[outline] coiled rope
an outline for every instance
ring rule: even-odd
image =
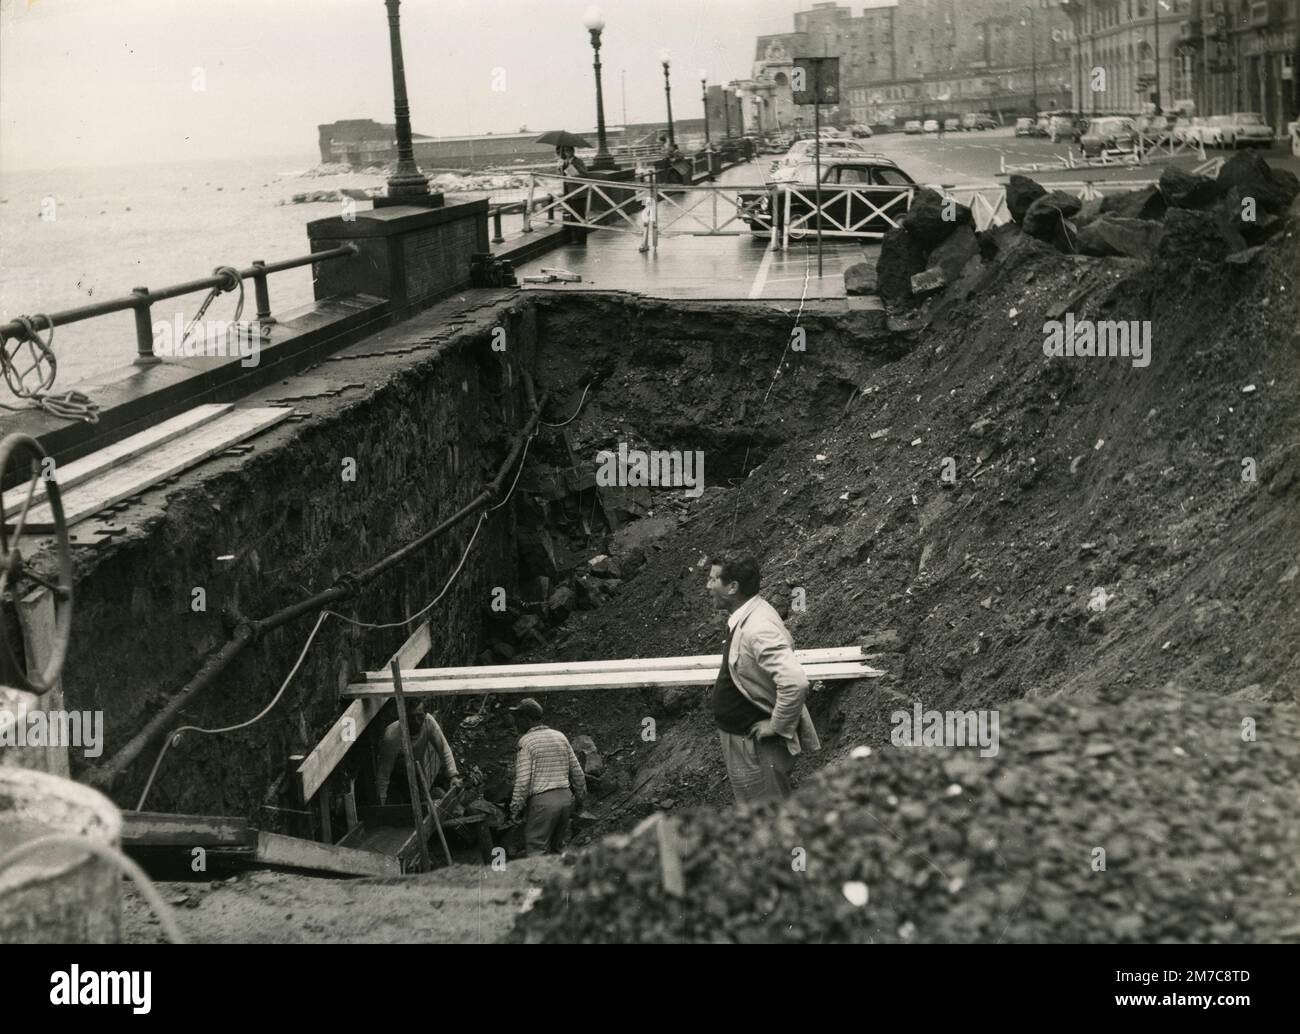
[[[30,407],[0,402],[0,407],[14,412],[29,408],[39,408],[60,419],[79,420],[92,424],[99,420],[99,405],[82,392],[71,390],[58,394],[50,392],[57,375],[57,357],[52,348],[55,324],[47,315],[37,315],[36,317],[18,316],[16,320],[22,328],[22,335],[14,339],[16,343],[11,351],[8,338],[0,343],[0,363],[6,383],[16,398],[29,400]],[[20,372],[16,361],[19,351],[26,344],[32,359],[31,365]],[[43,318],[48,328],[48,335],[43,341],[34,323]],[[27,379],[35,371],[39,382],[29,386]]]

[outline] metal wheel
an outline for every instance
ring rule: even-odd
[[[34,585],[42,585],[53,593],[55,602],[55,634],[48,663],[41,672],[26,672],[13,653],[7,628],[0,628],[0,681],[37,694],[43,694],[59,680],[70,639],[73,596],[73,571],[71,550],[57,480],[53,477],[42,481],[42,462],[48,455],[38,441],[26,434],[11,434],[0,441],[0,483],[5,476],[15,455],[28,454],[30,475],[24,487],[20,482],[11,491],[22,499],[21,510],[12,517],[0,516],[0,623],[5,612],[3,604],[6,593],[12,596],[15,616],[20,599]],[[20,551],[20,542],[37,487],[44,483],[46,499],[53,517],[57,559],[57,581],[52,582],[26,569]]]

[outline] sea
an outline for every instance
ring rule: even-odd
[[[255,260],[275,261],[310,253],[306,223],[339,214],[340,202],[291,203],[294,195],[318,191],[380,188],[387,177],[378,171],[335,172],[319,165],[319,156],[309,152],[280,157],[40,171],[0,172],[0,323],[22,315],[46,314],[128,294],[137,286],[158,288],[210,275],[217,266],[247,267]],[[55,329],[53,345],[58,365],[53,392],[89,384],[130,362],[136,353],[134,317],[130,310]],[[273,274],[268,280],[272,312],[279,315],[313,301],[311,267]],[[187,323],[207,294],[203,292],[154,305],[152,320],[174,322],[178,312]],[[213,302],[204,319],[232,319],[236,295],[228,292]],[[256,313],[252,281],[246,281],[245,319]],[[11,391],[0,381],[0,401],[14,402]]]

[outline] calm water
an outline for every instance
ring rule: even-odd
[[[308,221],[338,214],[338,203],[278,204],[308,190],[381,186],[384,177],[360,175],[305,177],[300,174],[319,162],[317,154],[279,158],[0,174],[0,323],[21,315],[52,312],[129,293],[134,286],[157,287],[209,275],[218,264],[245,267],[258,258],[272,261],[304,254],[310,250],[305,228]],[[59,364],[56,391],[129,362],[135,353],[134,316],[128,311],[56,330],[54,342]],[[273,313],[312,301],[310,266],[274,275],[269,281]],[[154,305],[153,320],[173,320],[178,310],[187,321],[206,295],[202,293]],[[216,300],[207,312],[210,318],[230,319],[236,296],[227,293]],[[54,198],[54,221],[41,220],[42,202]],[[253,315],[252,282],[246,283],[245,314]],[[1,380],[0,394],[12,398]]]

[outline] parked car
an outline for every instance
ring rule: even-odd
[[[1126,117],[1112,116],[1093,119],[1079,139],[1080,146],[1085,157],[1096,157],[1108,151],[1131,150],[1137,137],[1137,132],[1132,118]]]
[[[887,209],[887,215],[898,222],[910,203],[897,198],[914,190],[917,183],[892,160],[880,155],[842,153],[821,162],[821,181],[824,187],[865,187],[878,188],[861,194],[845,192],[831,195],[823,204],[823,229],[838,229],[840,225],[854,227],[854,234],[865,238],[878,237],[894,227],[887,217],[872,214],[872,208]],[[783,229],[787,193],[794,188],[800,192],[790,196],[792,222],[812,212],[814,206],[804,197],[817,182],[815,162],[805,160],[792,168],[791,173],[769,184],[765,192],[741,193],[737,199],[740,215],[757,238],[769,238],[774,228],[779,235]],[[808,223],[790,234],[797,239],[816,231],[818,219],[810,219]]]
[[[1300,121],[1288,123],[1288,132],[1291,148],[1291,152],[1294,157],[1300,158]]]
[[[944,120],[944,132],[960,132],[963,128],[960,118],[951,117]]]
[[[1187,116],[1178,116],[1173,122],[1170,128],[1170,133],[1174,141],[1195,143],[1200,137],[1200,128],[1204,121],[1201,117]]]
[[[1222,121],[1219,125],[1219,134],[1220,146],[1229,147],[1235,150],[1243,146],[1271,147],[1274,139],[1273,131],[1260,114],[1248,112],[1240,112],[1229,115],[1221,116]]]
[[[1028,117],[1021,117],[1016,120],[1014,131],[1015,137],[1032,136],[1036,135],[1036,120]]]
[[[998,127],[997,121],[990,115],[981,112],[979,113],[968,113],[962,116],[962,129],[969,131],[976,130],[981,131]]]
[[[935,119],[927,119],[923,125],[923,133],[937,133],[939,130],[939,122]]]
[[[1049,116],[1047,134],[1053,144],[1063,140],[1077,140],[1081,134],[1078,124],[1073,116],[1060,114]]]
[[[874,135],[873,131],[869,126],[862,124],[856,124],[850,127],[851,135],[856,138],[870,138]]]
[[[923,132],[923,126],[921,121],[917,120],[908,120],[904,126],[904,134],[919,134]]]

